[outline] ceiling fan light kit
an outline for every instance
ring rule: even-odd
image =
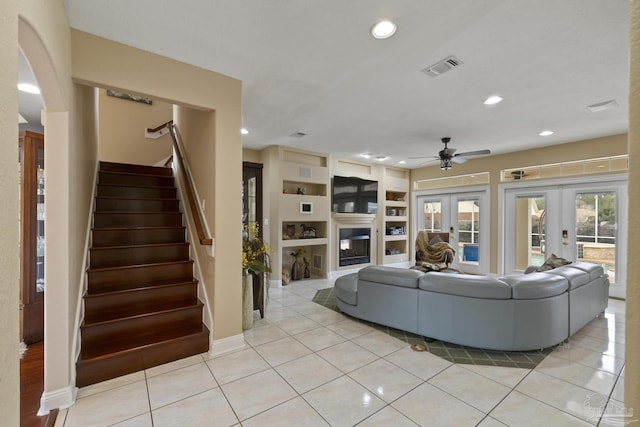
[[[456,150],[455,148],[449,148],[448,144],[452,138],[444,137],[441,140],[445,147],[437,153],[439,155],[432,158],[440,160],[440,166],[442,170],[450,170],[453,163],[463,163],[467,161],[464,157],[473,156],[482,156],[491,154],[491,150],[480,150],[455,154]],[[419,157],[411,157],[414,158],[425,158],[425,156],[421,156]]]

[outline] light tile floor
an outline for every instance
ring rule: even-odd
[[[413,352],[406,343],[310,301],[317,290],[332,286],[331,280],[306,280],[270,290],[265,319],[257,319],[252,329],[245,331],[246,348],[216,357],[203,354],[80,389],[76,404],[59,412],[56,427],[91,426],[304,426],[482,426],[564,426],[615,425],[615,419],[600,416],[605,407],[613,413],[623,411],[625,302],[611,299],[605,315],[593,320],[567,343],[558,347],[534,369],[454,364],[426,352]]]

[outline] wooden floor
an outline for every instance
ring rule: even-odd
[[[23,427],[42,427],[54,425],[58,410],[51,411],[47,416],[37,416],[40,404],[40,399],[43,391],[44,373],[44,343],[40,342],[29,346],[23,358],[20,362],[20,412],[21,420],[20,425]]]

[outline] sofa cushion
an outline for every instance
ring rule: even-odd
[[[589,274],[589,279],[592,280],[604,276],[604,268],[600,265],[587,262],[578,262],[571,265],[571,267],[579,269],[584,271]]]
[[[574,267],[570,265],[568,265],[552,270],[548,271],[547,273],[561,276],[566,278],[568,282],[570,290],[575,289],[586,284],[590,281],[589,273],[582,270]]]
[[[463,274],[452,274],[437,272],[429,272],[419,279],[419,288],[423,290],[432,292],[476,298],[493,299],[511,299],[511,289],[508,284],[492,277]]]
[[[358,273],[352,273],[340,277],[336,279],[334,286],[334,290],[336,297],[346,303],[353,305],[357,305],[357,297]]]
[[[426,274],[417,270],[380,266],[369,266],[362,269],[358,272],[359,278],[362,280],[402,287],[414,288],[418,288],[418,278]]]
[[[568,282],[566,278],[559,275],[550,274],[546,272],[536,272],[525,275],[521,274],[504,276],[499,279],[511,285],[513,299],[535,299],[551,297],[556,295],[560,295],[568,290]]]

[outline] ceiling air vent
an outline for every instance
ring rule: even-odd
[[[617,102],[614,100],[608,100],[610,101],[606,101],[594,104],[587,106],[588,109],[593,113],[602,111],[614,108],[618,106]]]
[[[424,73],[432,77],[436,77],[464,63],[453,55],[435,64],[422,70]]]

